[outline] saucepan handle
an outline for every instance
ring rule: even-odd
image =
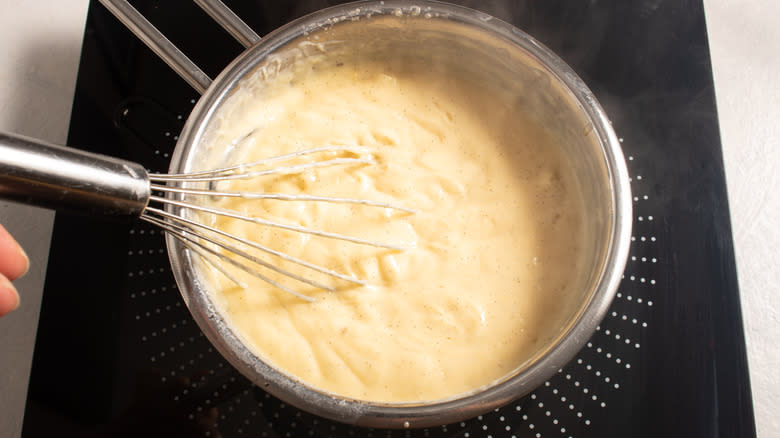
[[[197,91],[202,94],[209,86],[212,80],[193,62],[169,40],[126,0],[99,0],[103,5],[132,32]],[[248,47],[259,41],[260,37],[225,5],[219,0],[194,0],[198,5],[244,46]]]
[[[192,0],[198,5],[243,46],[247,48],[260,41],[260,36],[256,33],[234,13],[220,0]]]

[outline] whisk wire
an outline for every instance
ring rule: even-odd
[[[355,243],[399,251],[406,249],[404,247],[350,236],[342,234],[323,231],[296,225],[282,223],[244,215],[231,210],[208,207],[186,202],[155,196],[151,196],[150,200],[173,205],[202,212],[228,217],[244,221],[292,231]]]
[[[316,153],[348,152],[360,155],[366,154],[370,152],[368,148],[359,146],[341,146],[332,145],[308,149],[255,161],[227,167],[209,170],[175,174],[150,174],[150,179],[154,181],[171,181],[175,180],[202,181],[199,177],[237,175],[236,170],[246,175],[246,169],[269,164],[275,162],[288,160]],[[362,163],[367,163],[366,159],[348,158],[342,158],[342,160],[346,159],[351,160],[343,163],[353,163],[357,160]],[[332,165],[341,163],[328,160]],[[301,168],[302,171],[308,168]],[[374,161],[372,159],[369,164]]]
[[[389,203],[364,199],[320,196],[301,194],[294,195],[279,193],[256,193],[250,192],[218,191],[199,189],[182,188],[172,187],[164,185],[152,184],[151,187],[154,191],[196,195],[224,197],[233,197],[247,199],[267,199],[287,201],[309,201],[335,203],[353,204],[370,206],[393,209],[409,213],[416,213],[417,211],[413,209]]]
[[[147,211],[156,214],[174,222],[182,223],[214,233],[236,241],[259,250],[276,256],[284,260],[300,265],[327,275],[364,286],[368,283],[355,278],[323,267],[306,261],[282,252],[275,250],[260,244],[231,234],[213,227],[179,216],[174,215],[162,210],[150,206]]]
[[[277,282],[245,264],[224,255],[202,243],[197,239],[202,239],[221,247],[226,250],[237,255],[281,274],[324,290],[333,291],[332,287],[314,281],[274,266],[251,255],[231,245],[220,242],[215,239],[199,236],[196,238],[190,237],[187,233],[194,233],[192,230],[185,227],[172,224],[152,216],[144,214],[140,217],[141,219],[154,224],[169,232],[172,236],[183,243],[189,248],[194,245],[208,252],[246,272],[266,282],[279,289],[311,302],[315,299],[300,293],[282,284]],[[241,281],[236,283],[241,286]]]
[[[248,289],[249,285],[243,282],[236,277],[232,274],[219,263],[215,261],[212,257],[207,254],[201,249],[194,245],[190,245],[187,241],[180,240],[181,243],[191,251],[195,252],[203,260],[216,269],[223,275],[241,288],[244,289]]]
[[[199,177],[185,176],[161,176],[157,175],[153,179],[150,175],[150,180],[157,181],[176,181],[199,182],[207,182],[248,179],[275,174],[288,174],[299,173],[311,169],[336,165],[357,164],[375,164],[375,160],[368,158],[335,158],[330,160],[279,167],[265,170],[241,173],[212,175]]]

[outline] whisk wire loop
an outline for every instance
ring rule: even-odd
[[[307,301],[315,300],[259,272],[255,266],[271,270],[283,276],[326,291],[335,291],[334,287],[281,268],[248,252],[244,248],[251,248],[337,279],[363,286],[368,285],[365,281],[304,260],[187,217],[187,211],[219,216],[300,233],[396,251],[405,250],[404,246],[392,244],[251,216],[241,212],[200,204],[198,197],[228,197],[252,200],[267,200],[339,203],[391,209],[411,214],[417,213],[414,209],[375,200],[301,194],[267,193],[216,190],[216,183],[222,181],[251,179],[272,175],[300,173],[324,167],[351,165],[374,165],[376,161],[368,148],[362,146],[326,145],[228,167],[189,173],[167,174],[149,174],[151,192],[164,195],[149,195],[149,202],[168,207],[178,207],[176,214],[166,210],[147,205],[140,218],[159,227],[172,236],[240,287],[246,288],[245,284],[221,265],[220,261],[225,262],[242,270],[281,290]],[[324,159],[251,170],[257,167],[298,159],[311,155]],[[208,183],[208,188],[188,187],[183,185],[190,183]],[[233,144],[240,144],[252,136],[251,132]],[[351,154],[355,156],[333,156],[337,154]],[[183,195],[175,200],[174,195]]]
[[[204,206],[182,201],[159,197],[154,195],[149,198],[153,201],[165,203],[189,209],[222,216],[258,224],[317,236],[346,241],[354,243],[366,245],[400,251],[406,249],[405,247],[351,236],[343,234],[329,232],[301,226],[283,223],[245,215],[230,210]]]
[[[248,199],[266,199],[286,201],[319,201],[323,202],[353,204],[371,206],[391,209],[401,211],[408,213],[416,213],[417,211],[413,209],[389,203],[364,199],[322,196],[299,194],[294,195],[279,193],[261,193],[247,192],[225,191],[217,191],[204,189],[182,188],[173,187],[164,185],[152,184],[150,188],[154,191],[196,195],[239,198]]]
[[[257,243],[231,234],[214,227],[209,226],[183,217],[174,215],[162,210],[150,207],[146,210],[174,222],[183,223],[193,227],[205,230],[212,233],[217,234],[278,257],[282,259],[308,268],[339,279],[365,286],[366,282],[317,265]]]
[[[297,173],[316,168],[338,165],[353,164],[375,164],[374,160],[370,158],[335,158],[328,160],[274,168],[250,172],[238,173],[219,174],[204,176],[193,176],[189,175],[183,176],[158,175],[150,176],[150,180],[155,181],[176,181],[199,182],[208,182],[234,180],[242,180],[275,174],[286,174]]]
[[[247,163],[215,169],[208,170],[174,174],[158,174],[154,173],[149,175],[151,181],[168,181],[179,180],[196,181],[192,178],[211,176],[220,176],[243,173],[249,168],[267,165],[271,163],[299,158],[308,155],[320,153],[330,153],[347,152],[355,154],[359,156],[371,153],[368,148],[360,146],[334,145],[326,146],[302,150],[291,153],[263,159]],[[331,160],[329,165],[340,164],[345,162],[334,162]],[[238,142],[242,142],[248,135]]]
[[[236,248],[213,239],[202,236],[194,238],[189,235],[193,230],[184,227],[171,224],[149,215],[144,214],[139,218],[154,224],[162,228],[186,246],[192,250],[192,244],[212,254],[222,260],[266,282],[279,289],[294,295],[307,301],[315,301],[312,297],[300,293],[266,276],[249,266],[225,255],[197,240],[202,239],[221,247],[237,255],[267,268],[271,269],[284,275],[328,291],[333,291],[333,288],[313,281],[273,266],[273,265],[258,259]],[[233,277],[228,276],[239,285],[243,284]],[[213,265],[214,263],[208,262]]]

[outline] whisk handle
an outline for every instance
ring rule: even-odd
[[[56,145],[14,134],[0,133],[0,198],[43,207],[92,215],[127,216],[139,216],[146,207],[151,193],[148,175],[144,167],[136,163]]]

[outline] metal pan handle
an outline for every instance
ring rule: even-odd
[[[201,69],[182,52],[126,0],[99,0],[110,12],[175,71],[182,78],[201,94],[209,87],[212,81]],[[225,5],[219,0],[193,0],[246,48],[260,40],[260,37]]]
[[[260,36],[256,33],[220,0],[192,0],[199,6],[243,46],[247,48],[255,44],[260,40]]]

